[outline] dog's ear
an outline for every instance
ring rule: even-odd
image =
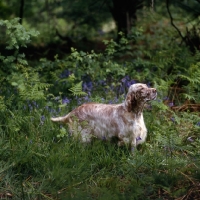
[[[135,106],[136,102],[135,96],[134,92],[129,92],[127,95],[125,102],[126,107],[129,113],[130,112],[132,111],[134,106]]]

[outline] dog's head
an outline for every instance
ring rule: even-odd
[[[129,112],[131,112],[132,111],[134,107],[140,106],[144,107],[142,106],[147,102],[151,100],[155,100],[157,96],[157,92],[155,88],[148,88],[148,86],[146,84],[138,83],[130,86],[128,91],[126,99],[125,104]]]

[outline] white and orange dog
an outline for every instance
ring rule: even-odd
[[[155,88],[148,88],[146,84],[138,83],[130,86],[126,98],[124,102],[120,104],[111,104],[89,103],[83,104],[72,111],[64,117],[51,118],[52,121],[57,122],[68,123],[70,131],[74,134],[80,134],[83,142],[90,142],[93,135],[94,136],[100,139],[110,140],[113,137],[117,137],[119,141],[118,143],[119,145],[126,144],[130,145],[131,147],[135,147],[139,144],[144,142],[146,138],[147,134],[147,130],[144,122],[143,115],[143,109],[145,103],[151,100],[155,100],[157,96],[157,92]]]

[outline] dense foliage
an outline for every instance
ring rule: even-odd
[[[0,21],[0,25],[5,32],[5,40],[7,44],[7,51],[0,56],[1,73],[0,104],[0,175],[1,179],[0,188],[0,198],[9,199],[116,199],[194,199],[199,197],[200,165],[199,137],[200,125],[199,115],[193,107],[199,102],[200,66],[200,55],[198,51],[193,53],[185,47],[180,47],[176,39],[168,40],[176,35],[171,29],[167,33],[162,25],[158,29],[156,38],[146,36],[144,39],[144,32],[142,28],[135,27],[128,38],[121,33],[119,44],[112,40],[105,40],[105,51],[100,53],[79,51],[72,47],[70,55],[63,59],[56,55],[54,61],[43,59],[36,63],[27,61],[22,47],[27,45],[32,37],[37,37],[38,32],[28,31],[15,19],[8,21]],[[54,124],[49,120],[51,116],[63,115],[78,105],[84,102],[94,101],[106,103],[115,103],[122,102],[129,86],[137,82],[143,82],[158,89],[158,99],[147,106],[144,112],[148,135],[147,142],[141,146],[140,145],[133,156],[126,147],[119,147],[115,144],[103,141],[95,141],[90,145],[85,146],[69,137],[67,127]],[[152,28],[158,28],[156,22]],[[147,47],[145,43],[152,44]],[[158,39],[161,32],[162,38]]]

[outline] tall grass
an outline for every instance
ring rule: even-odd
[[[19,47],[23,46],[29,41],[30,37],[36,35],[34,31],[28,32],[14,20],[10,22],[6,20],[0,23],[7,28],[8,49],[15,49],[15,54],[0,56],[2,78],[0,80],[0,195],[0,199],[28,200],[45,199],[51,200],[70,199],[134,199],[138,200],[149,199],[199,199],[200,163],[200,142],[199,138],[200,124],[199,114],[194,112],[173,112],[170,107],[175,103],[177,107],[185,102],[199,103],[199,62],[199,54],[193,56],[187,51],[186,57],[182,51],[183,49],[174,45],[160,49],[155,55],[154,50],[149,52],[139,51],[140,55],[149,55],[146,61],[142,56],[134,60],[130,59],[124,63],[115,61],[123,55],[122,49],[127,48],[131,52],[131,46],[127,45],[128,40],[123,37],[120,45],[113,41],[107,41],[108,46],[104,53],[97,54],[93,52],[89,53],[79,52],[73,48],[72,54],[65,60],[58,60],[56,57],[54,62],[44,60],[35,67],[29,67],[24,55],[19,53]],[[50,117],[54,115],[64,115],[73,108],[84,102],[91,101],[96,101],[108,103],[120,103],[123,99],[129,85],[139,81],[149,83],[155,86],[159,92],[158,100],[147,106],[144,112],[144,116],[148,132],[147,141],[136,149],[133,156],[126,147],[119,147],[113,142],[109,142],[94,140],[91,144],[85,145],[69,136],[66,127],[51,122]],[[174,84],[177,90],[179,79],[185,80],[187,84],[183,87],[182,94],[167,90]],[[82,98],[67,94],[69,87],[74,95],[84,94],[82,88],[88,95]],[[162,100],[167,96],[170,101],[165,105]],[[172,66],[170,77],[167,72]]]
[[[66,133],[61,137],[58,136],[62,128],[57,124],[53,124],[49,119],[51,114],[46,112],[45,117],[41,118],[44,113],[44,109],[39,107],[31,111],[13,110],[12,113],[1,113],[0,146],[0,175],[1,179],[0,188],[0,197],[3,199],[64,199],[182,199],[190,199],[200,194],[196,188],[198,187],[200,175],[199,170],[199,143],[198,134],[200,127],[194,123],[198,116],[185,113],[178,115],[169,111],[158,109],[157,102],[150,111],[145,111],[145,119],[148,130],[148,134],[147,143],[138,147],[133,156],[126,147],[119,147],[114,143],[95,140],[91,144],[85,145],[75,140]]]

